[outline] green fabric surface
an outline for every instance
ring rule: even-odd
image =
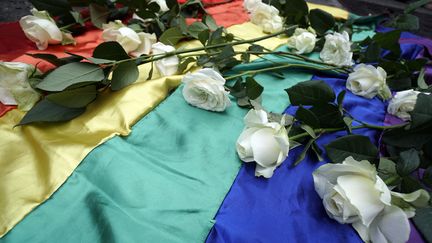
[[[236,140],[243,129],[243,118],[248,110],[239,108],[234,102],[225,112],[219,113],[205,111],[188,105],[183,99],[180,87],[163,102],[134,126],[130,135],[126,137],[115,137],[93,150],[84,160],[62,187],[48,200],[33,211],[4,237],[0,242],[195,242],[203,242],[212,226],[214,216],[233,182],[241,164],[236,154],[235,147]],[[265,88],[263,99],[264,106],[273,112],[282,112],[289,104],[285,89],[297,83],[311,78],[310,74],[284,70],[285,80],[261,73],[255,77]],[[254,67],[258,64],[248,64],[240,68]],[[267,62],[261,62],[257,65],[267,66]]]

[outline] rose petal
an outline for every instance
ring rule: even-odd
[[[371,241],[375,243],[404,243],[408,241],[410,233],[410,227],[408,219],[404,212],[400,208],[393,206],[386,206],[382,213],[378,215],[369,228],[370,236]]]
[[[276,166],[268,167],[263,167],[258,164],[256,164],[255,175],[256,177],[262,176],[266,178],[271,178],[273,175],[276,168]]]
[[[265,126],[268,122],[268,118],[267,113],[263,110],[259,110],[251,109],[246,115],[244,118],[244,122],[247,128],[248,127],[261,127]]]
[[[269,128],[262,128],[252,134],[250,143],[251,145],[255,160],[257,163],[264,167],[269,167],[275,165],[278,159],[279,154],[281,150],[280,149],[279,145],[274,137],[273,129]]]
[[[384,207],[384,204],[380,201],[381,192],[377,191],[375,187],[375,182],[369,178],[363,176],[355,175],[345,175],[337,177],[337,184],[342,188],[351,204],[355,206],[359,212],[359,216],[361,219],[364,225],[368,226]]]

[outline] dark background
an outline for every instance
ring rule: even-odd
[[[19,20],[22,16],[28,15],[30,14],[29,10],[33,7],[32,6],[28,0],[0,0],[0,22],[10,22]],[[341,6],[337,0],[311,0],[308,2],[311,2],[341,7]]]
[[[353,13],[364,16],[370,14],[382,13],[389,10],[396,13],[402,13],[407,6],[407,2],[413,1],[415,0],[306,0],[309,2],[317,3],[331,6],[335,6],[340,8],[344,8]],[[28,0],[0,0],[0,22],[11,22],[18,21],[22,16],[29,15],[32,6]],[[420,35],[432,38],[432,1],[428,7],[424,7],[417,10],[414,14],[418,16],[420,20],[420,30],[412,32]]]

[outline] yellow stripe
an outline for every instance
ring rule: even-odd
[[[94,103],[90,104],[85,113],[72,121],[66,123],[50,125],[46,124],[35,125],[12,128],[22,119],[23,113],[17,110],[9,111],[0,121],[0,237],[5,234],[34,208],[50,197],[66,180],[83,159],[92,149],[116,135],[126,136],[131,132],[130,127],[166,98],[170,91],[180,84],[181,79],[180,75],[146,81],[150,66],[143,64],[140,68],[140,76],[137,82],[121,91],[113,92],[107,91],[100,95]],[[260,28],[250,23],[229,27],[230,32],[236,36],[245,39],[254,38],[263,35]],[[273,38],[260,42],[260,44],[272,49],[284,43],[286,39]],[[191,48],[200,46],[198,41],[183,43],[182,48]],[[235,47],[239,51],[244,50],[249,46],[244,45]]]

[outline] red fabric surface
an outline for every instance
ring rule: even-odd
[[[75,46],[71,45],[61,46],[63,45],[51,45],[45,50],[38,50],[35,44],[26,38],[18,22],[0,23],[0,52],[0,61],[11,61],[22,62],[35,65],[44,72],[54,67],[53,65],[40,59],[32,58],[25,53],[46,53],[53,54],[59,57],[69,56],[65,52],[69,52],[88,57],[90,57],[95,47],[102,42],[101,35],[102,31],[93,27],[89,26],[84,34],[74,37],[77,43]],[[212,15],[218,24],[227,27],[248,21],[248,16],[243,7],[243,0],[235,0],[228,2],[225,0],[204,0],[208,13]],[[0,101],[0,117],[10,110],[16,108],[16,106],[9,106],[3,105]],[[179,0],[179,2],[184,2],[184,0]]]
[[[8,111],[16,108],[16,106],[10,105],[5,105],[0,102],[0,117],[7,113]]]

